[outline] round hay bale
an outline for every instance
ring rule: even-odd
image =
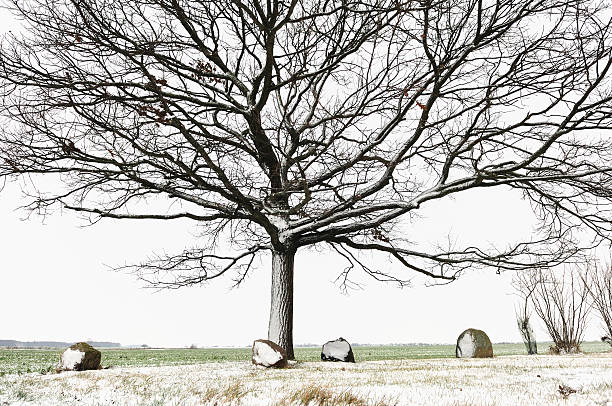
[[[61,371],[76,371],[95,370],[100,369],[101,353],[90,345],[84,342],[80,342],[71,346],[60,355],[60,363],[57,369]]]
[[[493,351],[491,341],[485,332],[477,329],[469,328],[460,334],[457,340],[456,351],[456,357],[461,358],[482,358],[493,357]]]
[[[321,356],[321,360],[325,361],[346,362],[355,362],[354,355],[350,343],[341,337],[336,340],[326,342],[322,348]]]
[[[252,348],[252,362],[253,364],[266,367],[283,368],[287,367],[288,363],[287,356],[285,350],[277,344],[269,340],[259,339],[254,341]]]

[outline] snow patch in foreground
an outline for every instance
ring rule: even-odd
[[[360,362],[350,365],[322,362],[302,362],[289,369],[255,369],[249,362],[212,362],[204,364],[184,366],[118,368],[89,372],[50,374],[6,375],[0,378],[0,405],[23,406],[102,406],[158,404],[177,406],[225,405],[246,406],[272,406],[280,404],[295,404],[288,401],[295,394],[314,388],[338,396],[345,393],[360,399],[364,404],[386,403],[401,406],[453,406],[466,404],[478,406],[531,406],[535,405],[558,406],[607,406],[612,397],[612,353],[557,356],[542,355],[530,356],[503,356],[492,358],[461,359],[393,360]],[[577,391],[565,399],[559,392],[559,385],[569,386]]]

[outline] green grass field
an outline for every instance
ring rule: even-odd
[[[183,365],[223,361],[250,361],[251,348],[211,348],[209,349],[101,349],[102,355],[102,366],[107,367],[127,367]],[[61,350],[53,349],[0,349],[0,376],[8,374],[41,373],[43,374],[53,372],[58,361]],[[356,361],[412,359],[449,358],[454,357],[455,345],[411,345],[409,346],[353,346]],[[494,352],[495,356],[526,354],[525,347],[521,344],[494,344]],[[315,361],[320,360],[320,347],[295,348],[296,360],[301,361]],[[599,342],[587,342],[582,345],[584,353],[605,352],[610,350],[609,345]],[[540,352],[545,353],[551,343],[538,343]]]

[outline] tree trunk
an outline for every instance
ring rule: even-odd
[[[273,250],[272,257],[272,269],[271,300],[268,339],[276,343],[286,351],[288,359],[295,360],[293,348],[293,281],[294,261],[295,251],[292,250],[282,251]]]

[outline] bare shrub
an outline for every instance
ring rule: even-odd
[[[603,323],[604,333],[601,340],[608,343],[612,346],[612,263],[608,262],[601,266],[594,265],[589,273],[591,277],[589,285],[589,295],[593,309],[595,309]]]
[[[526,289],[532,289],[531,302],[536,313],[543,322],[554,343],[549,349],[553,354],[574,353],[580,352],[580,346],[582,342],[590,307],[588,302],[589,292],[588,272],[579,273],[575,271],[536,270],[532,272],[521,274],[519,278]]]
[[[513,285],[521,299],[521,302],[517,311],[516,309],[516,319],[518,328],[529,355],[537,354],[537,344],[534,332],[530,322],[531,314],[529,310],[529,301],[535,289],[535,285],[527,283],[530,279],[525,277],[520,273],[513,281]]]
[[[532,327],[530,323],[530,315],[525,312],[517,315],[517,325],[521,334],[522,338],[527,350],[528,354],[531,355],[537,354],[537,343],[535,338],[535,334]]]

